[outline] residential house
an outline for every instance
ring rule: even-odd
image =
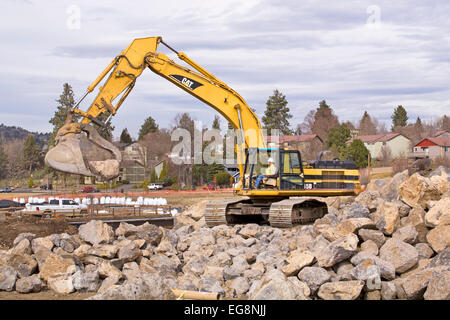
[[[136,160],[122,160],[119,169],[119,174],[118,181],[127,181],[132,184],[138,184],[143,182],[148,178],[148,173],[145,167],[140,161]]]
[[[411,140],[405,136],[399,133],[386,133],[388,134],[366,135],[362,136],[358,136],[349,140],[351,143],[354,139],[358,139],[362,141],[370,153],[372,159],[381,159],[383,156],[383,152],[388,152],[391,158],[406,157],[410,151],[411,145]]]
[[[122,161],[119,168],[119,174],[118,181],[128,181],[133,184],[138,184],[143,182],[148,179],[149,173],[147,162],[147,151],[146,147],[142,145],[138,142],[134,142],[126,144],[119,144],[118,146],[121,151],[122,157]]]
[[[413,148],[413,152],[408,156],[416,159],[423,158],[428,158],[432,159],[441,158],[450,158],[450,138],[442,138],[430,137],[424,139],[417,144]]]
[[[304,134],[306,135],[278,136],[267,136],[267,141],[268,145],[272,144],[276,147],[284,146],[288,146],[300,151],[303,160],[313,160],[317,158],[319,152],[324,149],[324,143],[320,137],[316,134]]]
[[[446,130],[441,130],[437,132],[432,136],[435,138],[450,139],[450,132]]]

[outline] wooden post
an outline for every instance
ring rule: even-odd
[[[184,299],[205,300],[218,300],[219,296],[219,293],[215,293],[203,292],[184,290],[178,289],[172,289],[172,291],[177,298],[178,299]]]

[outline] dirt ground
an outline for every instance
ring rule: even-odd
[[[0,300],[83,300],[91,296],[95,295],[95,293],[79,293],[77,292],[65,295],[57,294],[49,289],[48,291],[44,291],[37,293],[22,294],[15,292],[8,292],[0,291]]]
[[[18,234],[30,232],[36,234],[37,237],[43,237],[57,233],[64,233],[73,234],[77,233],[77,229],[73,226],[69,225],[64,219],[44,219],[36,217],[27,217],[17,218],[8,217],[5,221],[0,221],[0,249],[6,249],[11,247],[15,238],[16,238]]]

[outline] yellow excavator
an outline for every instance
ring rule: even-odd
[[[235,194],[242,196],[209,202],[206,208],[205,217],[207,225],[211,227],[222,224],[253,223],[266,223],[278,227],[290,227],[312,221],[325,215],[328,211],[327,204],[319,197],[355,195],[360,192],[359,174],[354,161],[329,160],[303,161],[299,151],[283,147],[267,147],[259,119],[242,97],[235,91],[188,57],[185,53],[176,51],[163,41],[162,37],[137,38],[120,54],[116,57],[87,89],[85,94],[70,112],[65,123],[57,133],[56,145],[46,153],[45,161],[48,166],[64,172],[96,177],[108,180],[118,176],[121,159],[121,153],[114,145],[101,137],[91,124],[94,123],[101,127],[106,127],[112,116],[116,114],[121,105],[133,88],[137,79],[146,67],[188,93],[210,106],[222,115],[238,133],[238,142],[235,146],[239,170],[238,181],[235,187]],[[99,92],[86,112],[78,107],[85,97],[96,88],[106,76],[105,82],[99,87]],[[158,45],[163,45],[176,54],[179,59],[191,66],[193,70],[176,63],[166,55],[157,51]],[[73,121],[73,114],[81,116],[81,122]],[[268,159],[270,167],[265,169]],[[106,122],[100,121],[106,117]]]

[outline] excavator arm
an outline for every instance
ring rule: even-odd
[[[124,51],[115,58],[88,88],[84,96],[71,111],[63,127],[58,131],[56,139],[57,144],[47,153],[45,160],[47,165],[61,171],[89,176],[95,176],[102,179],[110,179],[118,176],[121,158],[120,151],[112,144],[104,139],[96,132],[91,123],[95,123],[100,126],[107,126],[98,118],[103,114],[109,115],[107,122],[115,115],[126,98],[133,88],[137,79],[147,67],[154,72],[218,111],[240,134],[240,142],[237,146],[238,161],[241,177],[244,169],[243,150],[247,148],[264,148],[265,144],[259,120],[241,96],[182,52],[178,52],[163,42],[162,37],[148,37],[134,40]],[[105,83],[99,87],[99,92],[87,111],[80,110],[79,106],[86,96],[96,88],[105,77]],[[163,53],[158,53],[157,49],[160,44],[167,46],[170,50],[176,53],[178,58],[191,66],[194,70],[176,63]],[[82,119],[79,123],[72,121],[72,113],[81,115]]]

